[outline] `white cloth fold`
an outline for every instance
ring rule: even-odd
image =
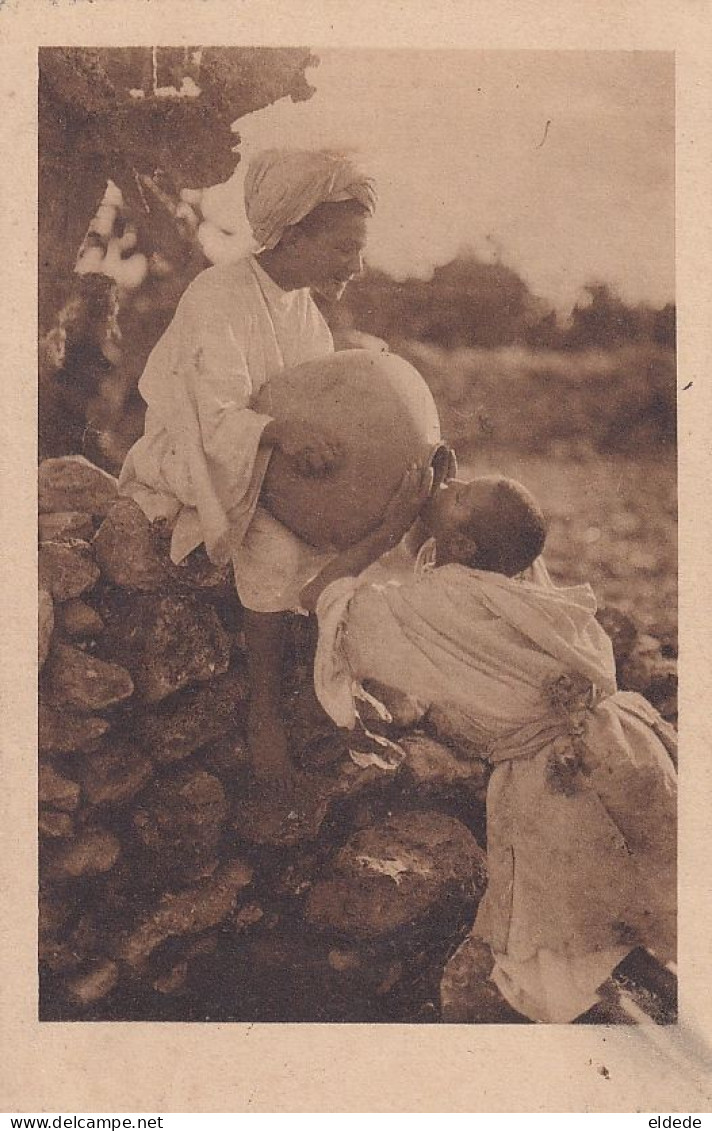
[[[282,370],[334,351],[331,333],[307,290],[284,291],[267,275],[253,256],[205,271],[196,278],[181,298],[174,318],[148,359],[138,390],[147,404],[144,433],[127,455],[119,480],[120,494],[133,498],[151,519],[162,517],[173,523],[171,557],[177,563],[204,541],[210,558],[219,565],[238,555],[248,589],[256,591],[263,577],[270,590],[270,602],[277,587],[268,585],[275,552],[273,530],[263,552],[255,537],[243,551],[244,538],[254,516],[271,449],[260,445],[262,431],[271,417],[251,407],[261,388]],[[280,528],[293,560],[303,547],[309,565],[299,562],[298,578],[314,566],[313,554],[285,528]]]
[[[272,149],[258,154],[250,163],[245,180],[244,193],[246,214],[255,239],[261,248],[272,249],[278,244],[286,228],[299,222],[321,203],[356,200],[372,215],[376,204],[376,192],[374,180],[365,174],[351,158],[344,154],[328,150],[315,151]]]
[[[452,714],[466,729],[467,745],[492,753],[493,767],[487,794],[488,888],[479,906],[474,932],[488,941],[496,960],[496,980],[513,1006],[536,1020],[570,1020],[595,1002],[598,987],[630,949],[643,944],[664,961],[674,958],[676,923],[676,779],[665,724],[645,699],[616,689],[612,644],[595,618],[595,599],[588,585],[564,589],[448,565],[402,582],[379,584],[343,579],[326,588],[317,605],[320,632],[314,687],[323,706],[341,726],[353,724],[355,692],[361,680],[372,679]]]

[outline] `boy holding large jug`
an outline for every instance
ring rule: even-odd
[[[309,291],[313,290],[329,301],[338,300],[349,280],[361,272],[368,220],[376,205],[375,184],[346,157],[331,152],[272,151],[262,153],[251,162],[245,181],[245,210],[260,252],[202,272],[184,292],[172,322],[150,355],[138,388],[147,405],[144,433],[127,455],[120,478],[120,493],[134,499],[151,520],[165,518],[172,524],[171,560],[178,563],[202,543],[215,564],[233,563],[238,594],[245,610],[245,630],[251,686],[248,739],[256,776],[278,782],[288,780],[290,769],[285,731],[280,716],[282,646],[286,611],[298,609],[301,587],[329,561],[330,551],[307,544],[259,504],[260,491],[272,454],[282,452],[303,473],[319,476],[339,466],[340,448],[318,425],[293,417],[274,418],[257,400],[261,389],[291,367],[334,353],[332,335]]]

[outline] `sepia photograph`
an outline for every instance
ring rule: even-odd
[[[38,53],[38,344],[39,822],[38,1019],[43,1022],[239,1022],[493,1026],[673,1026],[677,1019],[677,407],[675,249],[675,65],[672,51],[321,47],[306,46],[40,46]]]

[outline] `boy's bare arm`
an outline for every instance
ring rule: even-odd
[[[431,467],[411,467],[405,474],[378,527],[358,543],[333,558],[323,570],[305,586],[301,593],[300,604],[306,611],[313,611],[323,590],[332,582],[343,577],[358,575],[385,553],[397,545],[412,525],[433,487],[433,472]]]

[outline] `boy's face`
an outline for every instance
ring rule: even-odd
[[[337,301],[342,295],[348,282],[363,271],[363,254],[367,241],[368,216],[355,213],[341,213],[329,218],[316,232],[295,232],[293,246],[303,281],[301,285],[315,290],[329,302]]]
[[[466,529],[475,515],[485,513],[497,484],[490,480],[483,478],[470,481],[454,479],[446,480],[440,488],[435,491],[422,510],[420,516],[431,534],[436,538],[439,548],[443,549],[452,537]]]

